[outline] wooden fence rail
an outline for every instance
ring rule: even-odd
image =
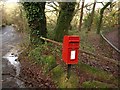
[[[84,53],[95,57],[101,59],[102,61],[106,60],[104,61],[110,62],[116,65],[118,65],[120,62],[110,58],[103,56],[98,54],[92,53],[91,52],[80,49],[79,48],[80,52],[80,53]],[[40,37],[42,39],[48,42],[54,43],[55,44],[59,46],[62,46],[62,43],[49,39],[48,38]]]

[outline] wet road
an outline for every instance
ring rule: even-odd
[[[116,30],[112,30],[114,31],[108,33],[107,35],[106,33],[106,38],[117,48],[120,50],[119,44],[120,44],[119,36],[118,32],[119,30],[117,28]]]
[[[20,43],[21,39],[21,37],[19,33],[15,31],[13,27],[11,26],[7,26],[3,28],[2,29],[2,56],[3,56],[13,48],[19,43]]]
[[[16,51],[15,48],[21,41],[21,37],[19,33],[15,31],[13,27],[11,26],[7,26],[2,28],[2,32],[1,32],[0,36],[2,39],[2,48],[0,48],[0,53],[2,53],[2,72],[3,74],[10,73],[14,75],[15,75],[19,74],[20,70],[20,67],[18,67],[19,62],[15,60],[17,60],[17,57],[14,55],[11,54],[15,53],[13,54],[17,53],[17,49]],[[22,85],[20,85],[22,82],[14,77],[12,77],[9,75],[2,75],[2,88],[13,88],[22,87]]]

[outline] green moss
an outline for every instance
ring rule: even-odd
[[[60,5],[61,9],[59,13],[58,20],[57,18],[57,23],[55,29],[54,28],[55,34],[54,39],[57,41],[61,42],[63,40],[63,36],[68,34],[68,28],[73,17],[74,10],[75,8],[75,4],[77,3],[73,2],[64,2],[66,3],[61,3]]]
[[[101,80],[112,83],[117,85],[118,83],[118,81],[112,74],[97,68],[92,67],[88,65],[84,64],[80,62],[78,65],[79,65],[79,67],[80,71],[84,72],[91,76],[95,78],[99,78],[97,79]]]
[[[62,74],[59,80],[58,84],[59,88],[77,88],[79,83],[79,80],[77,75],[73,73],[71,73],[71,75],[69,79],[65,78],[67,77],[67,74],[65,73],[63,74]]]
[[[55,67],[52,71],[52,76],[55,81],[59,81],[58,80],[64,72],[64,71],[61,65],[59,65]]]
[[[64,72],[64,70],[61,65],[59,65],[53,69],[52,72],[52,77],[54,81],[60,89],[71,88],[77,88],[79,83],[79,81],[78,76],[74,73],[72,72],[69,79],[67,79],[67,74],[68,73]]]
[[[48,49],[48,45],[46,42],[45,44],[41,44],[39,45],[34,49],[29,52],[28,57],[35,61],[36,62],[38,62],[39,64],[39,62],[43,64],[49,64],[49,66],[55,64],[56,60],[55,62],[55,58],[52,54],[51,56],[50,49],[49,47]]]
[[[83,82],[82,87],[85,88],[113,88],[115,86],[110,84],[109,84],[97,81],[85,81],[87,82]]]

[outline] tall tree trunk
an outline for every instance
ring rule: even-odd
[[[79,29],[78,27],[79,31],[81,31],[82,21],[83,15],[84,3],[85,0],[82,1],[81,12],[79,25]]]
[[[97,30],[97,34],[101,33],[100,32],[102,21],[103,16],[104,12],[104,10],[113,2],[107,2],[105,6],[100,10],[100,18],[98,24]]]
[[[90,19],[90,23],[88,29],[89,32],[91,29],[91,28],[93,21],[95,8],[96,4],[96,0],[95,0],[91,14]]]
[[[118,39],[120,39],[120,7],[118,7]],[[120,6],[120,2],[118,2],[118,6]],[[120,49],[120,41],[119,43],[119,51]],[[119,55],[119,57],[120,57],[120,56]]]
[[[25,10],[29,25],[30,29],[30,40],[32,45],[36,45],[42,42],[43,44],[44,41],[40,39],[41,36],[46,37],[47,32],[46,25],[46,19],[44,9],[45,11],[45,2],[24,2],[23,5]]]
[[[62,41],[63,37],[63,36],[68,34],[68,29],[70,25],[71,20],[72,20],[75,7],[75,4],[77,3],[73,2],[62,2],[61,4],[60,2],[61,9],[59,13],[58,20],[57,18],[57,23],[55,29],[54,28],[55,34],[54,39],[57,41]]]

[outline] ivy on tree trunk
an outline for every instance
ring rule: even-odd
[[[30,40],[32,45],[36,45],[42,42],[43,44],[44,41],[40,39],[41,36],[46,37],[47,32],[46,25],[46,19],[44,9],[45,11],[45,2],[25,2],[21,4],[24,6],[24,11],[25,9],[27,20],[28,18],[28,22],[30,29]]]
[[[56,41],[60,41],[61,42],[63,38],[63,36],[68,34],[68,29],[70,25],[71,20],[72,20],[75,7],[76,2],[62,2],[60,3],[61,9],[59,13],[59,16],[58,17],[56,26],[54,30],[55,32],[55,34],[54,38]]]

